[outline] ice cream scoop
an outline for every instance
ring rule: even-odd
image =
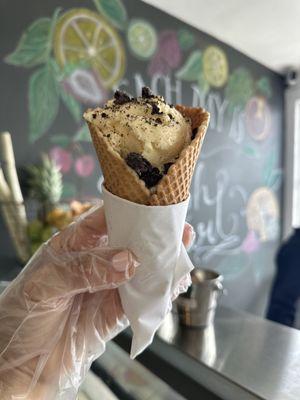
[[[178,157],[183,149],[191,142],[192,132],[190,120],[182,115],[174,106],[166,104],[165,100],[160,96],[155,96],[148,87],[142,88],[142,96],[135,98],[130,98],[126,93],[118,91],[115,94],[113,100],[108,101],[104,108],[97,108],[93,110],[88,110],[84,116],[86,120],[99,127],[110,144],[121,156],[125,160],[131,153],[139,154],[162,173],[165,171],[165,165],[174,162]]]

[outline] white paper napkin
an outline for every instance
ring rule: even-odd
[[[124,311],[130,323],[133,333],[133,337],[131,349],[131,358],[135,358],[140,353],[152,342],[154,334],[163,321],[165,316],[171,307],[171,300],[173,292],[182,278],[194,268],[182,243],[182,237],[188,205],[188,200],[178,204],[165,206],[150,206],[140,205],[120,198],[110,193],[103,186],[104,206],[108,231],[109,245],[128,248],[136,255],[141,264],[138,268],[134,277],[128,282],[120,287],[119,291]]]

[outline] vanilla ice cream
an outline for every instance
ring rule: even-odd
[[[132,153],[140,155],[160,171],[164,172],[166,165],[173,163],[180,154],[184,147],[188,145],[191,141],[192,134],[190,120],[185,117],[171,105],[166,104],[163,97],[155,96],[148,88],[144,87],[142,91],[142,96],[137,98],[131,98],[125,93],[117,91],[113,100],[108,101],[104,108],[97,108],[93,110],[88,110],[84,116],[86,120],[98,126],[115,151],[116,151],[125,159]]]

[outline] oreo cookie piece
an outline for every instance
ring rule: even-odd
[[[198,131],[198,128],[194,128],[192,131],[191,139],[192,141],[195,137]]]
[[[122,91],[118,90],[114,93],[114,103],[118,105],[126,104],[127,103],[131,101],[131,100],[130,96],[126,93]]]
[[[157,167],[153,167],[151,171],[149,171],[140,178],[143,179],[147,187],[150,188],[158,183],[162,177],[162,175]]]
[[[148,99],[156,97],[149,87],[144,86],[143,88],[142,86],[142,97],[146,99]]]
[[[139,178],[143,180],[148,188],[155,186],[162,177],[162,175],[158,168],[152,166],[152,164],[140,154],[132,152],[128,154],[125,160],[128,166],[132,168],[137,174]]]
[[[140,154],[138,153],[133,152],[128,154],[125,161],[131,168],[135,170],[135,171],[139,176],[140,177],[144,174],[148,172],[152,169],[152,167],[151,163]]]
[[[152,106],[152,110],[151,114],[153,115],[157,114],[159,115],[163,114],[162,110],[161,112],[158,106],[156,105],[158,104],[152,103],[151,106]]]
[[[168,174],[167,173],[169,169],[173,164],[172,162],[167,162],[169,163],[165,163],[164,166],[164,174]]]

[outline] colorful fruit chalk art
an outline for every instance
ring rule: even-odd
[[[88,130],[82,119],[82,114],[85,108],[102,105],[111,97],[114,90],[118,87],[137,95],[145,84],[164,95],[168,102],[179,103],[188,97],[192,106],[205,106],[211,113],[210,129],[194,176],[189,216],[196,229],[198,236],[191,253],[195,263],[203,266],[219,265],[223,273],[228,272],[228,277],[236,276],[244,265],[249,265],[251,256],[259,255],[264,244],[277,240],[279,233],[279,207],[277,194],[281,184],[280,152],[276,143],[270,102],[273,92],[272,83],[268,75],[254,76],[247,64],[239,65],[233,64],[224,47],[212,39],[203,41],[194,29],[178,21],[176,25],[157,30],[156,20],[138,14],[130,16],[122,0],[91,0],[89,8],[66,8],[53,10],[53,15],[35,20],[25,29],[18,42],[14,51],[4,59],[7,64],[29,69],[30,73],[28,85],[29,115],[29,125],[26,131],[31,147],[42,140],[46,142],[49,155],[59,166],[64,177],[64,198],[69,199],[75,197],[91,197],[100,193],[102,181],[91,143]],[[260,172],[248,188],[243,183],[244,176],[239,177],[236,172],[240,167],[237,156]],[[53,127],[58,117],[59,109],[72,120],[73,128],[69,131],[54,131]],[[90,192],[81,192],[82,184],[90,180]],[[226,165],[228,159],[233,161]]]

